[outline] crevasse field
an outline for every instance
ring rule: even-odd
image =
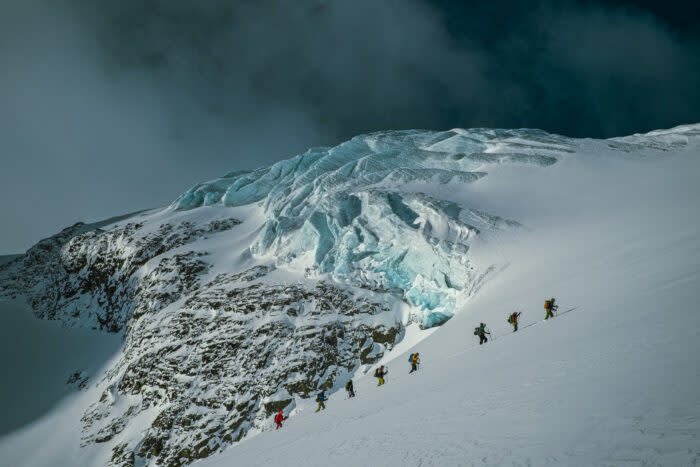
[[[248,248],[252,258],[275,259],[289,277],[312,269],[340,284],[394,291],[405,303],[405,337],[375,365],[358,367],[354,378],[357,398],[346,399],[341,380],[334,386],[325,410],[317,414],[314,400],[298,398],[284,429],[275,431],[272,424],[253,427],[245,439],[194,465],[211,466],[324,465],[447,466],[459,465],[668,466],[696,465],[700,460],[700,319],[697,302],[700,282],[700,124],[610,140],[575,140],[537,132],[505,133],[489,140],[487,132],[462,133],[396,146],[396,134],[390,135],[387,149],[381,137],[352,141],[333,150],[322,149],[261,172],[234,174],[193,188],[181,196],[168,210],[233,209],[238,217],[245,211],[259,227],[234,248]],[[100,388],[71,394],[38,376],[61,364],[41,354],[29,355],[5,335],[2,352],[22,363],[2,382],[6,401],[12,401],[0,440],[2,465],[104,465],[107,456],[99,444],[80,447],[80,416]],[[66,355],[66,370],[81,365],[97,376],[119,352],[119,343],[85,330],[82,354]],[[32,339],[38,325],[55,324],[28,320],[24,326],[2,326],[21,336],[22,345],[45,345]],[[577,308],[544,323],[543,301],[556,296],[560,311]],[[472,331],[482,320],[492,332],[492,340],[480,347]],[[378,388],[371,372],[381,362],[390,367],[386,385]],[[19,397],[36,384],[56,386],[49,396]],[[419,372],[409,375],[408,354],[418,351],[422,361]],[[516,334],[506,319],[511,311],[522,311],[520,329]],[[29,313],[17,302],[3,302],[2,313]],[[146,429],[137,419],[127,427],[124,436]],[[382,157],[358,159],[363,150]],[[16,405],[38,413],[28,418]],[[36,411],[37,398],[51,398]],[[147,459],[137,459],[137,465],[151,465]],[[241,207],[256,205],[254,213]]]

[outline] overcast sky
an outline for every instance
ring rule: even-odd
[[[477,127],[532,127],[572,136],[610,137],[700,121],[700,7],[673,1],[516,1],[464,2],[449,0],[206,0],[2,0],[0,8],[0,254],[19,252],[77,220],[90,221],[166,204],[195,183],[235,170],[262,166],[319,145],[333,145],[360,133],[383,129]]]

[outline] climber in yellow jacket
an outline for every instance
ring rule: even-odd
[[[419,357],[419,353],[414,353],[409,356],[409,361],[411,365],[411,369],[409,373],[409,374],[412,373],[418,369],[418,365],[420,362]]]

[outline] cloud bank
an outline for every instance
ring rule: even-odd
[[[679,28],[643,8],[597,2],[495,2],[477,6],[446,0],[329,1],[323,0],[164,1],[11,0],[0,5],[0,217],[5,228],[0,233],[0,252],[16,252],[78,219],[91,220],[167,203],[194,183],[233,170],[261,166],[315,146],[335,144],[358,133],[393,128],[536,127],[573,136],[604,137],[700,121],[700,59],[697,28]]]

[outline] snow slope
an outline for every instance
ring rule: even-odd
[[[105,354],[91,384],[21,430],[0,437],[0,455],[12,465],[177,465],[208,457],[201,465],[364,465],[692,465],[700,458],[699,319],[694,302],[700,277],[700,224],[696,206],[700,193],[700,124],[609,140],[575,140],[532,130],[472,130],[387,132],[361,136],[335,148],[318,148],[260,171],[233,174],[193,187],[166,209],[146,212],[95,226],[76,225],[41,243],[0,272],[0,293],[28,298],[39,316],[67,324],[119,332],[125,341],[113,358]],[[543,323],[543,299],[555,295],[562,308],[578,309]],[[319,386],[332,392],[327,411],[316,415],[311,397]],[[368,374],[380,361],[390,364],[388,383],[380,389]],[[479,348],[471,331],[482,320],[497,339]],[[293,411],[283,431],[271,430],[271,411]],[[407,354],[418,349],[424,362],[419,372],[408,376]],[[513,335],[505,317],[513,310],[523,311],[521,331]],[[358,397],[345,401],[341,385],[354,373]],[[45,439],[42,452],[31,451],[37,439]]]
[[[482,244],[474,257],[500,255],[511,265],[486,284],[455,317],[409,351],[419,351],[424,362],[418,374],[408,375],[407,351],[385,357],[391,371],[386,385],[377,389],[374,377],[365,376],[355,380],[358,396],[351,400],[336,392],[322,414],[313,413],[313,402],[297,408],[282,431],[271,431],[250,439],[201,465],[361,465],[414,466],[477,465],[684,466],[697,464],[700,459],[700,315],[697,311],[697,291],[700,281],[699,185],[700,151],[697,142],[668,153],[652,154],[640,148],[648,139],[640,135],[623,141],[631,146],[629,156],[621,157],[600,151],[595,143],[543,172],[503,166],[478,184],[466,185],[457,196],[516,219],[531,230],[494,246]],[[579,309],[543,323],[542,302],[551,294],[559,298],[561,310],[578,305]],[[470,331],[482,320],[493,329],[496,340],[480,347]],[[539,323],[513,334],[505,318],[513,310],[523,311],[521,327],[533,322]],[[664,135],[666,143],[683,138],[671,130]]]

